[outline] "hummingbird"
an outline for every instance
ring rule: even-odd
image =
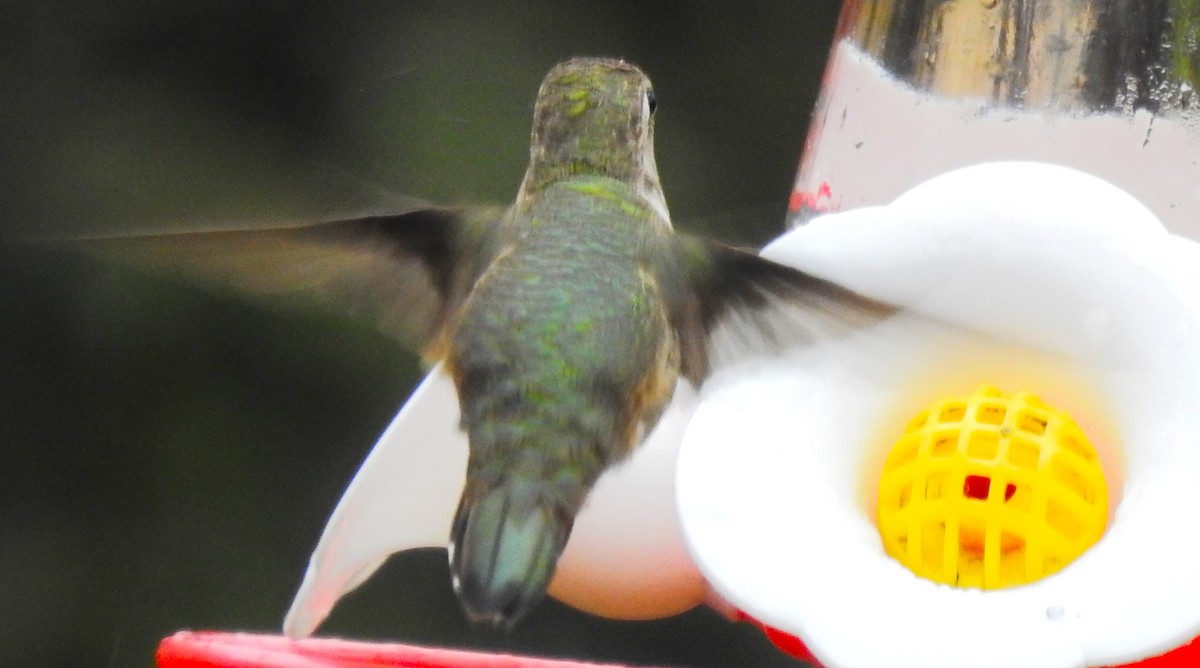
[[[505,208],[412,206],[402,210],[272,229],[228,230],[119,238],[100,243],[119,255],[133,255],[255,294],[295,293],[372,321],[443,367],[453,380],[469,445],[466,480],[447,539],[452,583],[468,620],[510,630],[543,599],[576,517],[601,474],[626,460],[660,419],[680,379],[699,387],[724,349],[735,349],[755,335],[768,345],[840,335],[891,314],[892,309],[825,280],[759,257],[755,252],[674,231],[654,158],[654,117],[657,105],[650,81],[638,67],[617,58],[575,58],[556,65],[544,78],[535,101],[528,167],[513,202]]]

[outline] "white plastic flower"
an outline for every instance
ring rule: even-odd
[[[1035,163],[995,163],[958,170],[926,182],[886,206],[829,215],[779,238],[763,254],[840,283],[865,295],[906,307],[901,314],[855,334],[723,370],[707,382],[680,449],[676,482],[681,520],[692,555],[715,590],[747,614],[802,639],[821,662],[832,668],[1068,668],[1133,663],[1186,644],[1200,629],[1200,375],[1200,245],[1169,234],[1148,210],[1114,185],[1070,169]],[[886,554],[874,522],[875,486],[887,451],[911,417],[940,395],[967,394],[984,383],[1014,391],[1030,391],[1074,416],[1099,450],[1112,510],[1107,532],[1096,545],[1058,573],[1021,587],[988,591],[960,589],[919,578]]]

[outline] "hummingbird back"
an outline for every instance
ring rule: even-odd
[[[448,358],[459,391],[463,426],[471,441],[467,483],[452,533],[452,567],[463,604],[476,620],[509,624],[541,598],[568,537],[573,519],[600,473],[624,457],[663,411],[679,374],[678,343],[668,321],[668,303],[658,283],[658,260],[671,249],[670,227],[627,183],[606,177],[576,177],[551,186],[509,222],[514,239],[475,286],[455,325]]]

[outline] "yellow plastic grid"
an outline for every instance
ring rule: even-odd
[[[1085,434],[1067,413],[1050,408],[1028,392],[1006,397],[996,388],[984,386],[968,397],[945,398],[913,419],[887,457],[879,487],[878,524],[887,552],[920,576],[954,586],[993,589],[1027,584],[1062,569],[1094,544],[1105,532],[1108,514],[1107,486],[1096,453]]]

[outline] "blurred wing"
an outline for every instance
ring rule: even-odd
[[[467,436],[458,429],[459,407],[453,382],[439,364],[430,372],[374,446],[337,505],[313,553],[303,581],[286,616],[282,631],[291,638],[308,637],[328,615],[337,601],[369,577],[393,552],[422,547],[445,547],[464,482],[468,452]]]
[[[896,313],[894,306],[867,298],[837,284],[768,260],[752,252],[701,238],[680,235],[685,283],[691,288],[682,298],[675,317],[680,324],[683,374],[698,385],[714,366],[729,363],[749,351],[782,350],[786,347],[811,343],[823,338],[844,336]]]
[[[426,345],[492,257],[502,209],[457,209],[425,207],[397,214],[372,216],[293,227],[117,237],[72,241],[71,245],[92,254],[178,274],[193,281],[230,288],[252,297],[267,297],[285,305],[317,305],[375,323],[381,330],[416,348]]]

